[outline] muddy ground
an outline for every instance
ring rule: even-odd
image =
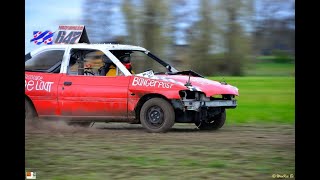
[[[25,142],[25,152],[26,170],[37,172],[37,179],[53,179],[57,180],[68,179],[185,179],[273,179],[271,175],[294,177],[295,171],[295,138],[294,125],[266,124],[225,125],[221,130],[211,132],[200,131],[192,124],[177,124],[167,133],[156,134],[147,132],[139,125],[120,123],[96,123],[91,128],[73,127],[68,126],[62,122],[47,122],[36,126],[26,125]]]

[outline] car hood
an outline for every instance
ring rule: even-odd
[[[239,96],[238,89],[237,87],[221,82],[216,81],[207,79],[200,77],[196,77],[190,76],[190,84],[192,85],[187,87],[192,91],[200,91],[204,92],[207,96],[219,95],[224,94],[229,94]],[[189,76],[185,75],[155,75],[155,77],[166,81],[185,86],[189,79]]]

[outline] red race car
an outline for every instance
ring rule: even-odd
[[[200,130],[213,130],[221,128],[224,124],[226,119],[226,109],[236,108],[237,104],[238,89],[226,83],[206,79],[201,75],[191,70],[179,71],[144,48],[130,45],[78,43],[74,44],[58,44],[43,46],[25,55],[25,120],[44,118],[64,119],[70,124],[76,124],[87,126],[94,122],[116,122],[139,123],[149,132],[166,132],[176,123],[194,123]]]

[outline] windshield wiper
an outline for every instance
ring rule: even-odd
[[[180,75],[178,74],[183,75],[191,75],[196,77],[200,77],[204,78],[205,77],[200,74],[191,70],[187,70],[185,71],[171,72],[167,74],[174,75]]]
[[[165,72],[155,72],[154,74],[156,75],[165,74],[167,73]]]
[[[170,72],[178,72],[177,70],[167,63],[160,59],[151,53],[149,52],[148,51],[147,55],[158,62],[159,63],[163,66]]]

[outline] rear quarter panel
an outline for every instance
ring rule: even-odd
[[[29,97],[34,105],[35,108],[39,116],[48,115],[53,115],[58,113],[57,91],[58,85],[59,80],[62,74],[56,73],[55,74],[49,73],[29,72],[25,72],[25,95]]]

